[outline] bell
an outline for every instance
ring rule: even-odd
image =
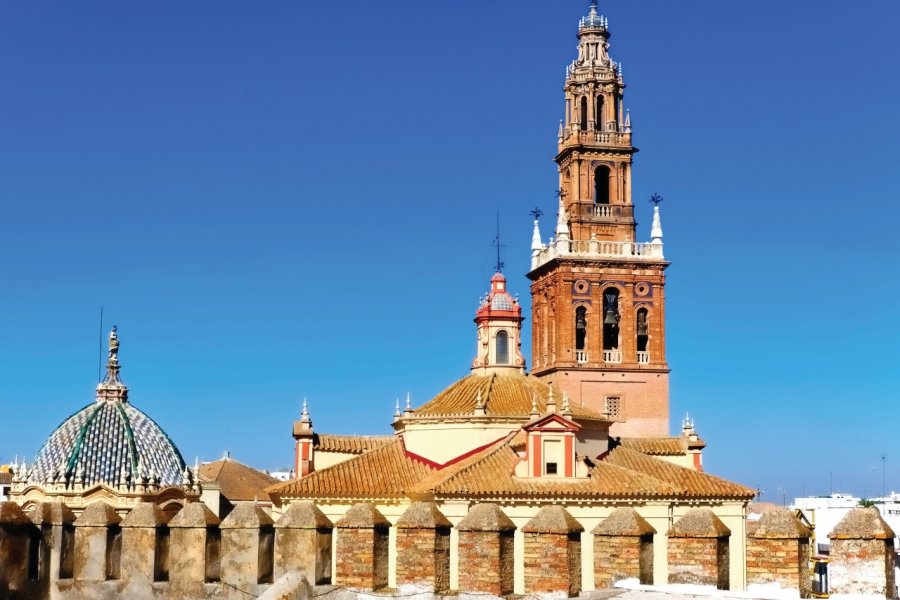
[[[637,335],[640,336],[648,336],[648,326],[646,322],[639,322],[637,326]]]
[[[619,321],[619,316],[617,312],[610,310],[606,310],[604,317],[604,325],[617,325]]]
[[[584,318],[578,318],[576,321],[576,329],[579,330],[585,330],[586,328],[586,322]]]

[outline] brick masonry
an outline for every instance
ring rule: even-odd
[[[594,577],[596,589],[603,589],[612,588],[616,582],[625,579],[638,579],[643,584],[653,584],[653,555],[652,536],[606,536],[596,535],[594,539]]]
[[[563,592],[570,597],[577,596],[581,590],[581,548],[580,535],[576,533],[565,534],[561,533],[526,533],[524,535],[524,570],[526,594]]]
[[[808,568],[810,553],[809,539],[758,539],[750,536],[747,541],[747,584],[776,584],[784,588],[798,590],[802,598],[810,598],[811,586]]]
[[[379,526],[372,528],[342,528],[337,536],[336,553],[336,584],[354,589],[365,590],[376,590],[387,586],[388,580],[388,528]]]
[[[829,568],[831,590],[832,594],[876,594],[891,598],[895,598],[895,583],[893,559],[893,540],[877,539],[831,539],[831,561]]]
[[[396,576],[398,585],[411,584],[428,587],[436,593],[445,593],[449,591],[450,562],[450,529],[445,527],[428,529],[397,529],[397,557]]]
[[[716,586],[720,589],[728,589],[729,579],[728,560],[728,538],[706,538],[670,537],[668,541],[668,551],[669,583],[695,584]]]
[[[459,531],[459,589],[468,591],[489,593],[497,596],[501,596],[513,593],[513,568],[514,562],[513,531]]]

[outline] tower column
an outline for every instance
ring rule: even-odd
[[[604,413],[607,398],[618,398],[619,414],[611,430],[611,435],[638,436],[668,435],[668,368],[665,357],[664,328],[664,272],[668,265],[663,256],[661,228],[653,228],[652,243],[638,249],[632,192],[632,161],[637,150],[632,144],[630,122],[623,104],[625,84],[619,67],[608,57],[608,21],[598,13],[595,1],[578,27],[578,57],[567,69],[564,90],[569,135],[559,135],[557,162],[562,196],[560,207],[572,247],[561,243],[532,249],[532,288],[534,376],[557,384],[587,407]],[[608,362],[604,360],[604,285],[618,288],[618,327],[606,332],[619,335],[618,343]],[[649,361],[638,362],[637,317],[639,307],[646,307],[650,322],[646,332]],[[575,323],[577,306],[585,305],[587,322],[584,346],[587,356],[578,356]],[[608,169],[608,182],[602,170],[598,180],[596,170],[601,165]],[[594,190],[600,187],[600,199]]]

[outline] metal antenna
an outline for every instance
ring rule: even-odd
[[[497,213],[496,230],[496,236],[492,244],[496,249],[497,258],[496,263],[496,272],[501,272],[505,264],[501,260],[501,249],[502,247],[500,233],[500,229],[499,212]]]
[[[103,348],[103,306],[100,304],[99,315],[99,327],[98,350],[98,383],[102,381]]]

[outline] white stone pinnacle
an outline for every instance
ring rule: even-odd
[[[657,204],[654,208],[654,211],[651,229],[651,244],[663,244],[663,233],[661,225],[660,212],[660,208]]]
[[[569,230],[567,222],[567,216],[562,196],[560,196],[557,227],[556,232],[556,237],[558,241],[569,240]]]
[[[533,226],[533,233],[531,247],[532,251],[540,250],[542,247],[541,236],[539,226],[539,222],[537,218],[535,218]]]

